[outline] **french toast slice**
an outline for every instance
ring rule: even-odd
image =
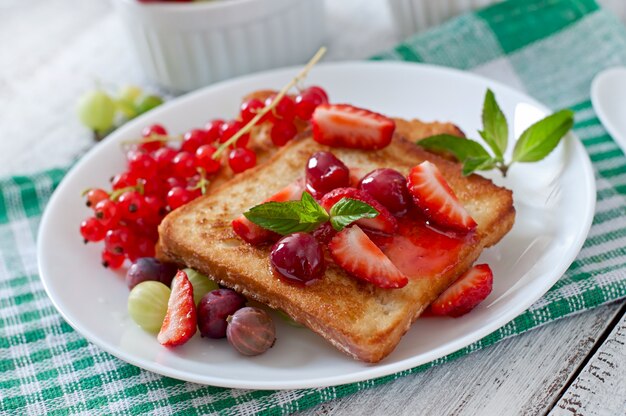
[[[478,258],[483,249],[498,242],[512,227],[515,215],[511,192],[478,175],[462,176],[459,164],[425,151],[412,143],[396,135],[389,146],[378,151],[332,148],[318,144],[306,133],[282,148],[267,162],[239,175],[213,193],[198,199],[170,213],[159,227],[161,250],[166,257],[205,273],[218,282],[262,303],[281,310],[319,334],[340,350],[359,360],[372,363],[378,362],[392,352],[412,323],[429,304]],[[231,220],[304,175],[304,167],[311,154],[319,150],[331,151],[349,167],[357,167],[365,173],[377,168],[391,167],[406,175],[411,168],[427,159],[437,166],[463,205],[477,223],[477,229],[448,255],[445,264],[430,272],[403,270],[409,277],[409,283],[401,289],[382,289],[349,276],[344,270],[333,264],[329,264],[324,278],[306,287],[297,286],[276,278],[272,272],[269,259],[271,246],[254,247],[237,237],[231,229]]]

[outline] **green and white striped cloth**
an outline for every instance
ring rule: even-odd
[[[14,177],[0,181],[0,414],[197,414],[283,414],[306,408],[446,362],[551,321],[626,296],[626,157],[599,124],[589,101],[590,82],[598,71],[609,66],[626,63],[626,30],[615,18],[603,11],[591,0],[511,0],[483,10],[457,18],[427,33],[414,37],[374,59],[392,59],[432,63],[464,69],[487,75],[525,91],[554,108],[569,107],[576,111],[576,132],[583,142],[594,164],[598,191],[597,212],[587,241],[578,257],[561,280],[527,311],[499,330],[462,350],[428,364],[380,379],[329,388],[276,391],[237,390],[198,385],[156,375],[121,361],[88,342],[62,319],[46,296],[37,273],[35,237],[41,214],[53,190],[63,176],[64,170],[53,170],[27,177]]]

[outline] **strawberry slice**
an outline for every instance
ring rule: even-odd
[[[265,229],[248,220],[242,215],[233,220],[231,224],[234,232],[245,241],[253,245],[259,245],[265,243],[272,242],[278,239],[279,235],[271,231]],[[264,201],[265,202],[282,202],[300,199],[304,190],[304,179],[298,179]]]
[[[473,230],[478,225],[465,209],[436,166],[429,161],[425,161],[413,168],[408,176],[408,187],[415,203],[424,213],[431,220],[441,226],[453,229],[459,231],[467,232]]]
[[[395,122],[391,119],[375,112],[345,104],[321,104],[316,107],[312,117],[313,137],[317,142],[334,147],[342,147],[372,150],[384,148],[390,143],[395,129]]]
[[[330,253],[334,261],[347,272],[355,277],[371,283],[381,288],[401,288],[407,285],[408,279],[357,225],[354,225],[344,229],[335,236],[329,244]]]
[[[353,188],[337,188],[327,193],[320,202],[320,205],[325,208],[328,213],[333,205],[343,198],[349,198],[361,201],[370,205],[380,213],[374,218],[367,218],[361,219],[355,222],[357,224],[368,229],[379,231],[388,234],[393,234],[397,229],[398,223],[395,217],[390,213],[388,209],[377,201],[366,192]]]
[[[168,307],[166,315],[157,338],[160,343],[165,346],[172,347],[186,343],[195,333],[197,329],[197,321],[196,308],[193,297],[193,287],[184,271],[179,270],[173,280],[171,285],[172,289],[168,303]]]
[[[461,316],[469,312],[486,298],[492,292],[493,274],[490,268],[487,264],[480,264],[471,268],[461,276],[430,305],[430,312],[434,315],[439,315],[455,317]]]

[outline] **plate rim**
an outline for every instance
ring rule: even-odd
[[[51,220],[49,207],[57,204],[68,178],[72,176],[98,152],[102,144],[117,140],[138,125],[142,124],[145,118],[156,116],[162,112],[167,112],[185,102],[206,94],[210,94],[212,90],[227,89],[232,85],[262,77],[291,71],[295,74],[302,66],[291,66],[256,73],[213,84],[176,98],[148,113],[136,118],[125,124],[112,133],[102,142],[92,148],[68,171],[48,202],[41,218],[37,233],[37,262],[41,282],[51,302],[66,322],[83,337],[108,353],[130,364],[161,375],[195,383],[230,388],[245,388],[263,390],[275,390],[328,387],[378,378],[414,368],[453,353],[483,338],[505,325],[525,311],[544,294],[561,277],[577,256],[585,241],[594,217],[596,200],[596,187],[594,171],[589,156],[581,142],[574,134],[570,133],[575,152],[581,155],[582,162],[581,166],[585,180],[584,184],[590,195],[585,211],[586,217],[578,231],[568,253],[574,252],[566,262],[561,262],[554,273],[554,278],[540,288],[532,292],[533,296],[528,296],[517,307],[511,308],[494,321],[462,336],[456,338],[443,346],[431,349],[428,355],[436,355],[424,361],[416,361],[414,356],[392,363],[381,362],[377,365],[369,365],[360,370],[343,375],[331,376],[318,376],[311,379],[283,381],[242,381],[209,376],[200,377],[178,369],[141,358],[134,358],[134,354],[129,353],[101,339],[64,311],[54,294],[55,292],[47,278],[42,262],[43,244],[46,226]],[[312,71],[338,68],[346,66],[359,66],[398,67],[437,72],[467,79],[471,81],[494,86],[509,93],[521,94],[533,105],[545,112],[550,112],[549,108],[526,93],[480,75],[466,71],[436,65],[398,61],[343,61],[318,64]]]

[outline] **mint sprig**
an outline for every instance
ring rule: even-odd
[[[247,219],[265,229],[284,235],[296,232],[311,232],[323,223],[330,221],[333,228],[339,231],[353,222],[363,218],[375,218],[379,213],[369,204],[350,198],[343,198],[331,207],[330,214],[305,190],[299,201],[273,202],[268,202],[255,206],[243,214]]]
[[[428,150],[439,152],[451,152],[463,165],[463,174],[468,175],[476,171],[490,170],[496,168],[505,176],[513,162],[535,162],[543,159],[549,155],[572,127],[574,122],[574,113],[570,110],[561,110],[533,124],[521,134],[515,145],[511,159],[508,163],[503,159],[508,145],[509,130],[506,118],[498,104],[492,91],[488,89],[485,96],[482,114],[483,129],[478,132],[492,153],[477,141],[445,134],[433,136],[421,140],[416,143]]]

